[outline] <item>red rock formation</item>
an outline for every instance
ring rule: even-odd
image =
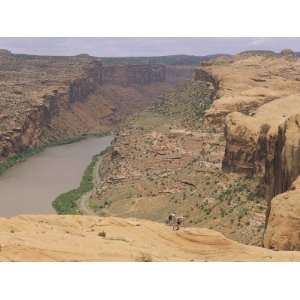
[[[14,55],[7,51],[0,51],[0,80],[1,84],[0,91],[0,108],[1,112],[0,135],[0,160],[13,153],[17,153],[31,147],[40,145],[44,130],[51,130],[51,120],[56,116],[72,109],[77,102],[85,103],[86,99],[102,86],[107,83],[118,85],[148,84],[165,81],[165,66],[159,65],[105,66],[97,59],[90,57],[45,57],[21,55]],[[88,118],[88,112],[80,117]],[[103,111],[109,111],[108,107],[103,107]],[[64,134],[61,131],[60,136]],[[72,112],[76,114],[76,110]]]
[[[274,149],[274,154],[266,166],[265,178],[265,183],[267,186],[267,194],[270,198],[280,193],[287,191],[300,173],[300,113],[289,118],[282,124],[279,127]]]

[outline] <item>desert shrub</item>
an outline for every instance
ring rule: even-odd
[[[81,180],[80,186],[76,189],[67,192],[59,195],[53,202],[52,205],[58,214],[80,214],[80,212],[77,203],[81,196],[86,193],[93,189],[93,172],[98,156],[96,154],[86,169],[83,176]]]
[[[143,262],[152,262],[153,260],[151,255],[146,253],[142,253],[140,257],[138,257],[136,261]]]
[[[101,237],[105,238],[106,236],[106,232],[104,231],[102,231],[98,233],[98,236]]]

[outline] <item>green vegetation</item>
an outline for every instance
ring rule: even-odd
[[[83,194],[87,193],[93,189],[93,171],[99,155],[93,157],[91,162],[86,169],[80,183],[80,186],[76,189],[67,192],[60,195],[54,200],[52,204],[54,208],[58,214],[80,214],[80,212],[77,203]]]
[[[229,205],[233,199],[239,199],[241,194],[244,194],[248,200],[253,201],[258,197],[257,193],[256,192],[251,190],[246,179],[242,178],[241,177],[238,181],[233,184],[232,184],[218,195],[218,199],[222,202],[223,201],[227,201]]]
[[[52,205],[58,214],[81,214],[78,206],[78,202],[81,197],[86,193],[92,190],[94,186],[93,172],[97,161],[100,157],[110,149],[110,146],[98,154],[93,157],[92,160],[86,169],[81,180],[80,185],[78,188],[72,190],[59,195],[53,202]],[[111,201],[105,201],[105,205],[110,205]]]
[[[98,233],[98,236],[101,237],[105,238],[106,236],[106,232],[104,231],[102,231]]]
[[[184,126],[188,128],[192,127],[199,128],[201,125],[201,120],[205,112],[210,106],[212,102],[212,98],[214,91],[213,89],[208,89],[207,83],[200,81],[189,81],[185,83],[180,85],[176,90],[176,92],[171,92],[165,95],[158,100],[155,104],[153,108],[154,112],[160,113],[174,122],[180,123]]]
[[[28,149],[22,152],[23,153],[15,154],[10,156],[4,161],[0,162],[0,175],[2,175],[6,170],[20,162],[24,161],[28,158],[32,156],[41,152],[46,147],[38,147],[36,148]]]
[[[0,163],[0,176],[7,170],[12,167],[18,163],[22,162],[34,155],[39,153],[46,149],[48,147],[63,145],[75,143],[89,137],[95,136],[100,137],[105,135],[108,133],[96,133],[94,134],[77,136],[58,140],[50,140],[48,141],[44,144],[40,146],[33,148],[29,148],[19,153],[10,155],[7,159],[1,162]]]

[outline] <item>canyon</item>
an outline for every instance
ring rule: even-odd
[[[0,122],[0,161],[26,150],[65,139],[113,132],[114,136],[111,147],[101,154],[93,170],[93,189],[78,199],[76,209],[65,213],[89,214],[93,216],[20,216],[9,219],[0,218],[0,260],[120,260],[143,261],[188,260],[240,260],[244,261],[299,260],[300,241],[299,186],[300,68],[300,59],[291,51],[285,50],[280,53],[266,52],[245,52],[234,56],[219,55],[202,62],[200,66],[170,65],[152,63],[132,64],[105,64],[98,58],[82,55],[74,57],[43,57],[12,54],[3,50],[0,54],[1,109]],[[172,210],[185,217],[185,228],[175,232],[163,223]],[[80,250],[74,250],[80,244]]]
[[[163,222],[167,213],[174,210],[185,217],[189,226],[205,227],[222,232],[225,236],[246,244],[269,247],[278,250],[299,250],[300,227],[296,196],[298,191],[289,192],[290,187],[299,174],[299,103],[299,59],[289,50],[281,53],[242,53],[233,57],[221,56],[203,63],[194,72],[193,81],[179,86],[151,108],[129,120],[117,133],[110,152],[105,155],[101,170],[99,170],[102,180],[95,189],[90,199],[90,206],[97,215],[110,216],[145,218],[155,221]],[[286,216],[282,222],[282,214]],[[290,198],[291,205],[286,199]]]
[[[0,50],[0,63],[1,67],[0,78],[0,161],[12,154],[21,152],[31,147],[37,147],[50,141],[94,133],[101,133],[110,131],[114,126],[129,114],[139,110],[151,103],[153,98],[169,88],[170,84],[166,82],[166,69],[164,65],[128,65],[104,66],[99,59],[83,55],[75,57],[55,57],[24,55],[15,55],[5,50]]]

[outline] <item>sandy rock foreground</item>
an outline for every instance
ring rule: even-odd
[[[211,230],[205,229],[188,228],[178,231],[174,231],[166,225],[144,220],[126,219],[110,217],[104,218],[89,216],[24,215],[8,219],[0,218],[0,261],[7,261],[194,261],[300,261],[300,252],[275,251],[241,244],[226,238],[221,234]]]

